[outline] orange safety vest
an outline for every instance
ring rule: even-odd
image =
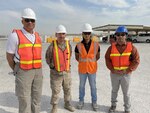
[[[60,50],[62,49],[58,47],[57,42],[58,41],[54,40],[53,55],[55,69],[59,72],[65,71],[69,71],[70,69],[70,60],[71,56],[70,49],[69,41],[67,39],[65,43],[66,43],[66,49],[64,51]]]
[[[131,42],[127,42],[127,46],[123,53],[121,55],[119,52],[116,47],[116,44],[114,43],[113,42],[110,56],[112,63],[113,66],[115,70],[126,70],[130,64],[130,60],[129,60],[131,53],[132,49],[132,45]]]
[[[18,53],[20,57],[20,68],[27,70],[33,69],[33,68],[37,69],[35,68],[40,68],[42,67],[41,60],[41,53],[42,49],[41,44],[41,40],[38,33],[36,31],[35,34],[35,42],[34,44],[30,42],[22,32],[21,30],[15,30],[16,34],[17,32],[19,44],[18,45]]]
[[[83,74],[90,73],[88,74],[92,74],[96,73],[97,69],[97,64],[96,55],[98,51],[98,43],[93,41],[92,40],[89,51],[88,50],[88,54],[85,48],[83,43],[81,43],[77,44],[77,47],[79,51],[79,60],[78,69],[79,73]]]

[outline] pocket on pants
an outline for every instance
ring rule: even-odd
[[[18,81],[16,77],[15,82],[15,92],[16,96],[19,96],[19,92]]]
[[[16,63],[15,66],[14,70],[14,74],[15,76],[18,72],[19,68],[19,63]]]

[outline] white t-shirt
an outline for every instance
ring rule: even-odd
[[[16,32],[12,32],[14,33],[11,33],[8,37],[6,49],[6,53],[7,52],[11,54],[15,54],[14,60],[15,62],[19,62],[18,58],[19,60],[20,58],[18,54],[18,36]],[[27,39],[31,41],[31,43],[33,43],[34,45],[35,41],[35,37],[34,33],[32,34],[28,32],[23,28],[24,29],[21,29],[23,33],[27,38]]]

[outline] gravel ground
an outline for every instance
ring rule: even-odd
[[[150,44],[142,43],[138,43],[134,45],[138,48],[140,55],[141,59],[141,63],[136,71],[132,73],[131,84],[131,103],[132,107],[131,109],[131,113],[150,113],[150,68],[149,70],[150,64]],[[6,40],[0,40],[0,52],[1,50],[0,59],[0,91],[0,113],[17,113],[18,111],[18,103],[17,99],[15,95],[15,86],[14,81],[15,83],[15,78],[14,76],[9,74],[11,71],[6,61],[5,54]],[[104,56],[109,44],[103,44],[102,42],[101,47],[101,57],[99,61],[98,62],[97,83],[98,105],[99,109],[98,109],[97,113],[107,113],[110,106],[111,85],[110,81],[109,70],[106,68],[105,63]],[[42,99],[41,106],[41,113],[49,113],[51,109],[50,102],[51,93],[50,86],[49,70],[44,58],[45,52],[49,44],[43,43],[43,71],[44,79]],[[76,107],[78,101],[78,97],[79,81],[77,70],[78,65],[76,61],[75,60],[74,53],[73,51],[71,64],[72,66],[72,104]],[[85,105],[83,109],[81,110],[77,110],[73,113],[96,113],[92,110],[91,103],[90,90],[88,81],[87,80],[86,86]],[[123,113],[124,108],[123,105],[123,98],[121,88],[118,94],[118,96],[117,113]],[[70,112],[64,109],[63,95],[63,91],[61,91],[60,98],[60,100],[58,108],[58,113],[68,113]],[[72,43],[72,47],[74,51],[75,43]]]

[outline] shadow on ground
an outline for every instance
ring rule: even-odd
[[[15,97],[15,93],[11,92],[6,92],[4,93],[0,93],[0,113],[12,113],[14,112],[10,112],[6,111],[6,107],[7,109],[9,108],[11,109],[15,108],[13,109],[18,109],[18,101],[16,95]],[[41,112],[45,112],[49,113],[51,109],[52,106],[50,104],[50,98],[51,98],[50,96],[42,95],[41,104]],[[85,103],[83,109],[81,110],[76,109],[76,112],[91,111],[93,111],[91,104],[92,103]],[[106,113],[108,112],[109,106],[102,105],[98,105],[99,108],[97,112],[101,112]],[[64,99],[62,98],[60,98],[58,106],[58,109],[62,109],[63,111],[65,110],[64,107]],[[74,107],[76,108],[78,101],[73,101],[71,102]],[[118,111],[118,112],[115,113],[122,113]]]
[[[10,112],[3,110],[5,109],[0,108],[0,113],[12,113],[14,112]]]
[[[73,101],[71,102],[73,106],[74,106],[76,110],[75,109],[75,113],[78,113],[91,112],[93,111],[93,112],[94,113],[93,109],[92,110],[92,106],[91,103],[84,103],[84,108],[83,106],[82,110],[78,110],[77,107],[78,101]],[[52,107],[50,104],[50,97],[48,96],[42,96],[42,100],[41,111],[46,111],[44,112],[50,113],[50,111]],[[102,113],[100,112],[104,113],[108,113],[109,107],[111,106],[99,105],[98,104],[98,108],[97,112],[100,113],[98,112]],[[62,98],[60,98],[58,106],[58,109],[60,109],[64,111],[64,112],[61,113],[71,113],[69,112],[68,111],[64,109],[64,99]],[[117,109],[115,113],[125,113],[122,111],[117,111]]]

